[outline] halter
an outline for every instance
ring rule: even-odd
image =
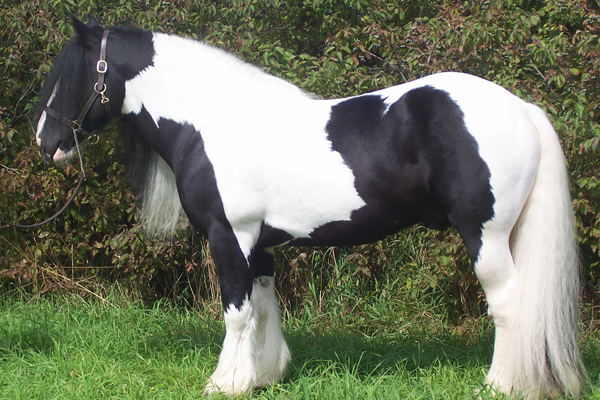
[[[99,59],[96,65],[98,75],[98,79],[94,86],[92,93],[77,119],[72,121],[47,106],[43,109],[46,113],[60,122],[68,126],[72,129],[79,158],[80,166],[82,174],[72,194],[64,205],[53,215],[44,221],[30,225],[16,224],[0,220],[0,224],[4,224],[10,226],[18,228],[34,228],[39,227],[48,223],[60,216],[73,201],[82,185],[85,175],[82,157],[79,146],[78,134],[85,138],[93,136],[82,128],[82,123],[94,102],[99,95],[110,119],[113,115],[109,103],[109,98],[105,96],[106,86],[104,81],[108,66],[106,59],[106,47],[109,30],[104,30],[102,38]]]
[[[104,106],[109,117],[112,118],[112,112],[109,103],[109,98],[105,96],[106,86],[104,82],[106,73],[108,69],[108,65],[106,61],[106,47],[109,30],[104,30],[102,38],[99,59],[96,65],[96,69],[98,73],[98,77],[97,81],[94,85],[92,93],[76,120],[71,120],[63,116],[48,106],[43,109],[49,115],[72,129],[77,147],[79,147],[77,135],[87,138],[93,136],[82,128],[83,121],[98,96],[101,96],[101,102]]]

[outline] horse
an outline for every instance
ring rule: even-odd
[[[123,26],[103,28],[92,15],[85,24],[72,16],[73,36],[58,55],[39,96],[36,139],[45,161],[63,162],[78,153],[80,143],[117,117],[127,124],[141,155],[134,169],[144,174],[141,217],[152,235],[172,233],[182,215],[207,239],[219,279],[226,332],[216,368],[206,384],[205,391],[238,394],[281,381],[291,356],[280,326],[281,316],[275,290],[273,248],[280,246],[345,246],[374,242],[418,222],[436,230],[453,226],[461,236],[488,303],[495,330],[494,351],[486,383],[500,392],[532,398],[580,394],[586,376],[578,347],[579,293],[579,264],[574,220],[565,158],[555,130],[542,109],[519,98],[495,83],[465,73],[445,72],[350,98],[320,99],[224,51],[195,40]]]

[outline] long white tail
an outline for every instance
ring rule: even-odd
[[[515,328],[514,345],[518,347],[514,372],[521,387],[517,389],[529,392],[531,396],[555,397],[567,393],[577,397],[580,392],[585,371],[581,360],[578,344],[580,269],[576,239],[576,229],[569,189],[569,183],[564,156],[556,132],[544,112],[537,106],[525,104],[527,111],[538,133],[541,146],[541,158],[533,188],[511,236],[511,251],[519,275],[521,300]]]

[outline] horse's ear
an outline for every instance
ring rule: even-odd
[[[99,24],[96,18],[91,14],[87,14],[87,26],[90,27],[90,28],[99,26]]]
[[[70,17],[72,25],[75,32],[75,36],[82,44],[87,44],[89,40],[93,37],[93,35],[91,27],[78,20],[72,13]]]

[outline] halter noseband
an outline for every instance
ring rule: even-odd
[[[106,86],[104,82],[106,73],[108,69],[108,65],[106,61],[106,47],[109,30],[105,30],[103,33],[100,49],[99,59],[96,65],[96,69],[98,73],[98,78],[96,83],[94,84],[93,91],[87,102],[77,118],[76,120],[71,120],[59,114],[59,113],[47,106],[43,109],[46,113],[60,122],[72,129],[75,139],[77,145],[78,143],[77,135],[79,134],[85,138],[93,136],[82,128],[83,121],[98,96],[101,96],[101,102],[104,106],[109,117],[112,118],[112,112],[109,103],[109,98],[105,96]]]

